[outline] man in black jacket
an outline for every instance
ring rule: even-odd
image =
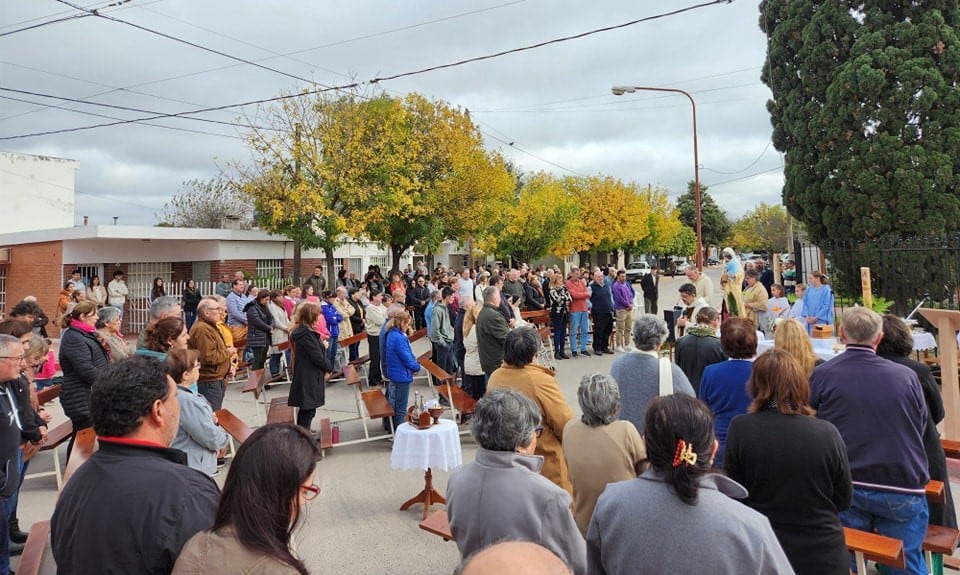
[[[425,312],[426,306],[430,299],[430,292],[426,285],[426,279],[422,276],[418,276],[413,287],[406,292],[406,305],[413,306],[414,322],[414,329],[418,330],[426,327],[426,322],[428,318],[425,317]]]
[[[19,486],[20,480],[18,460],[18,453],[21,440],[21,423],[14,391],[11,386],[19,379],[24,359],[24,349],[19,339],[3,333],[0,337],[0,511],[3,515],[0,519],[0,573],[7,573],[9,569],[10,550],[9,545],[9,526],[7,521],[12,503],[12,496]]]
[[[135,356],[105,367],[91,390],[91,416],[99,441],[99,450],[78,469],[62,491],[51,521],[52,550],[60,574],[113,573],[169,574],[185,542],[196,533],[213,527],[219,490],[211,477],[186,466],[186,454],[169,446],[177,433],[180,411],[175,384],[165,374],[160,361],[151,357]]]

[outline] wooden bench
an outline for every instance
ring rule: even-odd
[[[952,556],[960,543],[960,531],[952,528],[935,525],[928,525],[922,545],[928,573],[942,572],[942,566],[945,558]],[[939,565],[940,569],[935,569],[935,563]]]
[[[263,418],[262,411],[266,409],[266,400],[260,400],[266,389],[265,370],[253,370],[249,372],[241,393],[252,393],[254,398],[255,408],[258,426],[263,424]]]
[[[865,561],[869,560],[896,568],[905,568],[905,561],[902,541],[881,535],[844,527],[844,534],[847,547],[854,554],[858,575],[867,573]]]
[[[551,323],[550,313],[549,310],[532,310],[521,312],[520,317],[529,323],[533,324],[539,328],[543,326],[550,327]]]
[[[476,406],[476,400],[469,395],[461,388],[455,384],[455,376],[446,372],[431,360],[432,352],[428,351],[417,358],[421,366],[431,375],[441,382],[440,386],[435,387],[438,393],[449,401],[454,419],[459,421],[462,415],[472,414]]]
[[[55,475],[58,490],[62,489],[64,481],[59,455],[59,446],[68,441],[73,432],[72,422],[67,420],[49,430],[46,437],[38,450],[25,458],[28,460],[38,452],[47,451],[51,451],[53,456],[54,471],[50,472],[41,472],[26,475],[24,479],[51,475]]]
[[[382,439],[393,436],[393,418],[395,414],[394,410],[382,391],[378,388],[371,389],[365,387],[354,366],[349,364],[344,367],[344,376],[347,386],[353,387],[357,411],[357,417],[341,420],[346,421],[361,420],[364,432],[364,438],[350,441],[341,442],[335,445],[346,445]],[[371,436],[368,427],[368,419],[379,420],[385,417],[390,419],[390,433],[386,435]]]
[[[941,438],[941,444],[947,459],[956,459],[960,460],[960,441]]]
[[[21,575],[37,575],[40,570],[50,533],[50,520],[35,522],[31,528],[24,546],[16,572]]]
[[[425,519],[419,523],[420,529],[441,537],[445,541],[450,541],[454,540],[450,527],[448,517],[446,510],[439,510],[432,513]]]
[[[278,423],[295,423],[295,409],[287,404],[287,398],[278,397],[271,400],[269,405],[269,409],[267,415],[267,424]]]
[[[253,430],[244,422],[233,413],[227,409],[220,409],[215,412],[217,419],[217,424],[227,433],[230,438],[230,451],[231,457],[235,457],[236,453],[236,444],[241,444],[252,434]]]
[[[40,571],[50,534],[50,520],[35,522],[29,532],[16,572],[22,575],[37,575]],[[64,486],[80,466],[90,458],[97,449],[98,443],[93,428],[87,428],[78,432],[63,478]]]
[[[90,459],[99,446],[94,428],[90,427],[79,431],[76,436],[72,450],[65,469],[63,475],[62,485],[65,485],[81,465]]]
[[[58,384],[43,389],[37,393],[38,402],[41,407],[59,397],[62,385]]]

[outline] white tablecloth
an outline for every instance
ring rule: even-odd
[[[810,338],[815,355],[825,361],[832,359],[841,353],[834,352],[833,347],[838,342],[836,338],[819,339],[817,338]],[[913,348],[914,351],[921,351],[936,348],[936,341],[932,334],[928,332],[914,332],[913,337],[914,341]],[[758,354],[762,353],[774,347],[774,340],[759,340],[757,350]]]
[[[835,357],[840,353],[834,351],[833,347],[837,342],[836,338],[827,338],[823,339],[815,338],[810,338],[813,348],[814,354],[822,360],[827,361]],[[758,342],[757,351],[758,355],[770,349],[774,349],[774,340],[764,340]]]
[[[462,464],[462,456],[459,432],[456,423],[448,419],[441,419],[439,424],[432,426],[428,429],[418,429],[405,422],[396,429],[391,457],[391,468],[403,470],[425,470],[429,468],[447,471]]]
[[[937,343],[934,337],[931,333],[923,331],[919,332],[915,331],[912,333],[913,337],[913,351],[921,351],[933,349],[937,348]]]

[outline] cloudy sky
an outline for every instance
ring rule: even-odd
[[[309,85],[307,80],[331,87],[397,75],[612,27],[709,2],[689,0],[575,2],[566,0],[424,0],[401,2],[359,0],[243,2],[220,0],[129,0],[112,7],[108,1],[75,0],[81,8],[99,9],[101,18],[52,0],[4,0],[0,20],[0,150],[78,159],[76,216],[89,215],[93,223],[157,223],[155,215],[188,178],[213,178],[221,164],[249,158],[235,123],[243,114],[256,114],[255,107],[235,107],[190,116],[40,135],[31,135],[265,99]],[[645,92],[615,97],[610,86],[625,84],[679,88],[691,92],[697,102],[701,181],[732,218],[762,202],[779,203],[782,180],[781,159],[770,143],[771,128],[765,104],[770,92],[759,80],[766,42],[758,27],[756,1],[711,4],[682,13],[485,60],[380,82],[379,87],[396,96],[415,91],[469,109],[491,148],[497,148],[526,171],[547,171],[555,174],[608,175],[627,181],[665,186],[675,197],[693,177],[691,106],[683,96]],[[197,44],[192,47],[156,33]],[[95,104],[138,109],[130,111]]]

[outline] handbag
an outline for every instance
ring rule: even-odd
[[[670,359],[661,357],[659,360],[659,396],[663,397],[673,394],[673,388],[671,364]]]

